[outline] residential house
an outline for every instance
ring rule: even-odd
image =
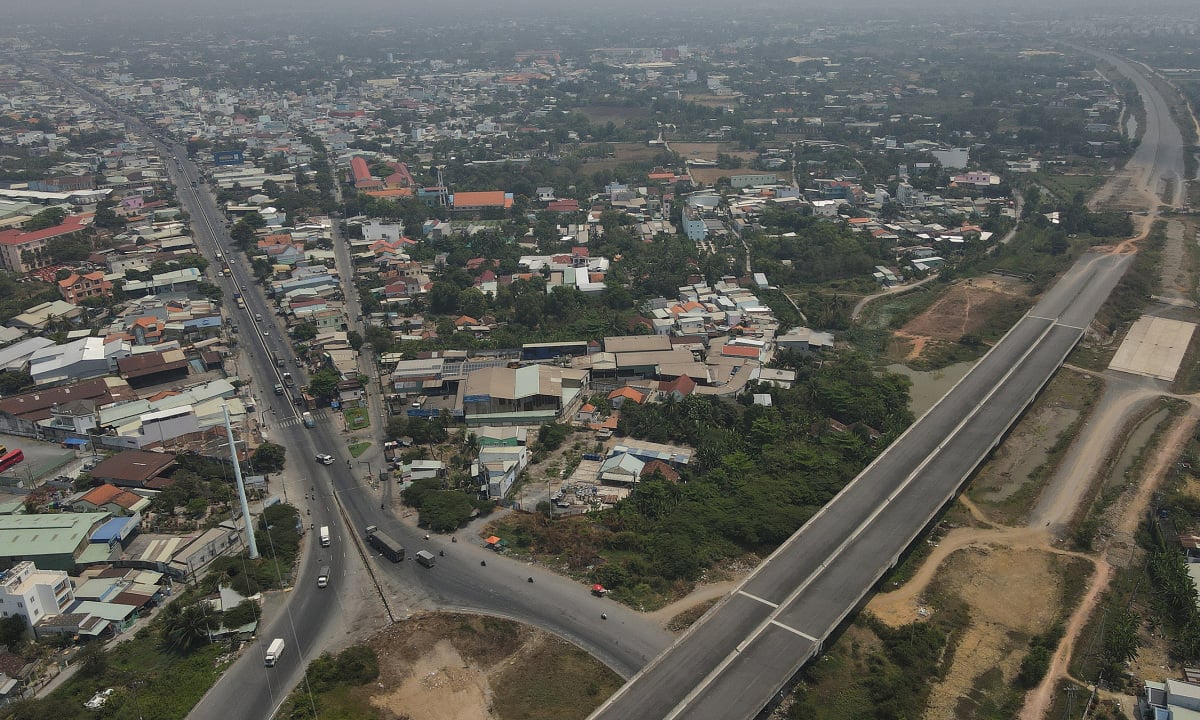
[[[646,398],[645,394],[629,386],[623,386],[612,391],[608,394],[607,399],[611,407],[615,409],[620,409],[625,402],[631,402],[637,405],[641,405],[645,402]]]
[[[76,305],[85,298],[94,297],[112,297],[113,283],[105,279],[103,271],[96,271],[81,275],[74,273],[56,283],[60,293],[66,302]]]
[[[150,499],[111,484],[103,484],[86,491],[71,503],[74,510],[78,512],[93,512],[106,511],[115,516],[129,516],[139,513],[148,508],[151,503]]]

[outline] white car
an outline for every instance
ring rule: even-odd
[[[325,465],[329,465],[333,464],[334,460],[333,456],[326,453],[318,453],[315,457],[315,459]]]

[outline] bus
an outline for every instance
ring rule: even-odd
[[[11,468],[24,460],[23,452],[19,449],[14,449],[0,457],[0,472],[3,472]]]

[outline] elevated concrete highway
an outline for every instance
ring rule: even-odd
[[[940,401],[716,607],[591,716],[597,720],[672,718],[727,720],[754,717],[777,696],[800,667],[808,661],[946,503],[1044,386],[1082,335],[1084,329],[1132,260],[1126,255],[1090,255],[1083,259]]]

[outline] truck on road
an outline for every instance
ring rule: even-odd
[[[285,641],[281,638],[274,638],[268,647],[265,656],[265,665],[272,668],[277,662],[284,651],[285,647]]]
[[[329,547],[331,543],[329,526],[321,526],[319,531],[320,547]]]
[[[317,581],[318,588],[324,588],[328,586],[330,574],[330,566],[323,566],[320,570]]]
[[[366,538],[369,544],[378,550],[386,557],[393,562],[399,562],[403,560],[405,556],[405,549],[400,543],[378,529],[377,526],[371,525],[366,528]]]
[[[426,550],[420,550],[414,554],[414,557],[418,563],[427,568],[432,568],[435,563],[435,556],[430,552]]]

